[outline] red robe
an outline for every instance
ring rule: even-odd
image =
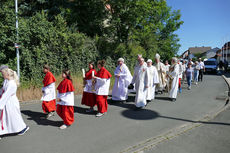
[[[48,71],[45,76],[43,81],[44,87],[45,87],[54,82],[56,82],[56,80],[53,74],[49,71]]]
[[[73,106],[69,106],[63,105],[58,104],[57,107],[57,111],[56,111],[59,116],[63,119],[64,123],[64,124],[69,126],[69,125],[73,124],[74,120],[74,108]],[[75,90],[71,81],[72,80],[67,79],[64,79],[59,85],[57,89],[59,93],[73,92]]]
[[[47,113],[52,112],[56,110],[56,99],[54,99],[50,101],[43,101],[42,104],[42,108],[44,113]],[[45,76],[43,81],[44,87],[45,87],[51,84],[52,83],[56,82],[56,80],[53,74],[49,71],[48,71]]]
[[[96,100],[95,95],[94,93],[86,92],[84,90],[82,98],[82,105],[91,106],[89,107],[94,107],[96,104]],[[87,80],[91,80],[92,78],[92,72],[94,71],[95,76],[97,73],[95,69],[90,69],[87,73],[86,71],[85,78],[83,79]]]
[[[103,113],[107,112],[108,107],[107,98],[109,96],[105,95],[96,95],[96,103],[98,108],[98,112]],[[96,77],[98,77],[104,79],[108,79],[112,77],[112,76],[108,70],[106,70],[103,66],[97,73]]]

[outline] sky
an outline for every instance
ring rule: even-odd
[[[194,46],[200,47],[204,46],[207,47],[209,46],[213,48],[217,47],[221,48],[225,42],[230,41],[230,0],[167,0],[167,4],[172,7],[172,10],[180,10],[181,14],[181,20],[185,22],[180,28],[180,29],[175,32],[179,37],[181,46],[178,53],[180,55],[190,47],[196,47]]]

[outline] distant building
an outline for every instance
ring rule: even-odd
[[[203,53],[201,56],[207,58],[207,59],[212,58],[214,58],[217,53],[218,50],[219,52],[220,48],[216,47],[216,48],[211,49]]]
[[[221,49],[218,53],[220,54],[219,59],[220,60],[224,61],[224,60],[228,61],[229,64],[230,62],[230,42],[228,42],[224,44]]]
[[[181,57],[185,59],[194,58],[196,54],[202,54],[212,49],[210,48],[212,47],[206,47],[202,46],[204,47],[191,47],[182,54]]]

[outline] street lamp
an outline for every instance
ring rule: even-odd
[[[16,50],[17,62],[17,73],[20,80],[20,64],[19,59],[20,61],[19,57],[20,59],[19,54],[19,50],[18,39],[19,41],[18,36],[18,2],[19,1],[15,0],[15,7],[16,21],[16,41],[15,46]]]

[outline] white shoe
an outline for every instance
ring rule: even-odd
[[[88,113],[94,112],[94,109],[92,108],[88,109],[87,108],[86,113]]]
[[[58,128],[62,129],[60,130],[66,129],[68,126],[64,124]]]
[[[106,113],[98,113],[97,112],[96,117],[100,117],[104,115]]]
[[[50,117],[54,116],[54,112],[49,112],[46,117],[46,119],[50,118]]]

